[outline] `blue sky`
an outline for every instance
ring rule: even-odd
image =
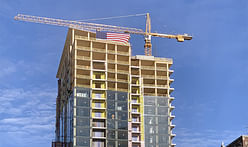
[[[174,140],[178,147],[209,147],[220,146],[222,140],[227,144],[242,134],[248,134],[248,77],[248,47],[247,43],[248,33],[248,0],[242,0],[150,0],[127,0],[123,1],[115,0],[96,1],[66,0],[55,1],[47,0],[38,1],[28,0],[0,0],[0,102],[0,146],[17,147],[39,147],[50,146],[54,133],[55,109],[55,102],[57,87],[56,73],[66,36],[67,28],[54,26],[14,21],[13,17],[18,13],[74,20],[136,14],[150,12],[152,21],[152,31],[162,33],[187,33],[193,35],[193,40],[178,44],[175,40],[160,38],[153,38],[153,54],[157,56],[173,58],[174,62],[172,68],[176,72],[172,75],[175,80],[172,86],[176,89],[172,94],[175,98],[173,104],[177,108],[173,111],[176,116],[173,122],[176,126],[174,131],[177,135]],[[93,22],[140,28],[145,29],[145,17],[140,16],[113,20],[95,21]],[[131,41],[133,49],[133,54],[143,54],[143,36],[132,36]]]

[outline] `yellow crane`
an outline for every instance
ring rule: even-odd
[[[87,31],[96,31],[96,30],[113,32],[120,33],[126,33],[133,34],[144,35],[145,39],[145,46],[144,44],[145,51],[145,55],[150,56],[152,55],[152,49],[151,38],[152,36],[157,37],[168,38],[172,39],[177,39],[178,42],[182,42],[185,40],[191,40],[192,38],[193,37],[186,34],[180,35],[182,34],[174,35],[167,34],[153,33],[151,31],[151,21],[149,13],[147,13],[146,16],[146,30],[144,31],[141,29],[125,27],[121,27],[117,26],[102,24],[91,23],[78,21],[67,20],[51,18],[35,16],[20,14],[17,15],[13,18],[16,20],[31,22],[38,23],[53,25],[62,26]]]

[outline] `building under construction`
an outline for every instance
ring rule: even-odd
[[[149,12],[146,15],[146,30],[108,25],[41,17],[19,14],[14,18],[17,20],[69,27],[67,36],[59,66],[57,74],[58,82],[58,94],[56,102],[56,120],[55,141],[51,142],[53,147],[172,147],[176,145],[172,143],[172,138],[176,135],[171,132],[175,125],[171,124],[174,117],[171,112],[174,108],[171,104],[174,98],[169,95],[174,89],[169,86],[174,81],[170,77],[173,72],[170,68],[173,62],[172,59],[164,58],[158,58],[151,55],[151,36],[167,38],[173,38],[180,42],[187,40],[191,40],[193,37],[186,34],[180,35],[175,35],[152,33]],[[131,34],[144,35],[145,39],[145,55],[140,55],[132,56],[130,43],[128,41]]]
[[[57,74],[58,82],[58,92],[56,114],[56,139],[52,146],[55,146],[90,147],[167,147],[176,146],[172,142],[172,138],[176,135],[172,133],[173,126],[171,121],[174,117],[170,112],[175,108],[170,104],[174,98],[169,95],[174,89],[169,86],[174,81],[169,76],[174,72],[170,68],[173,62],[172,59],[140,55],[132,56],[130,43],[123,43],[107,40],[97,39],[95,33],[73,29],[69,29],[59,66]]]

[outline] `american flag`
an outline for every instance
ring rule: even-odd
[[[124,43],[128,43],[130,36],[130,34],[116,33],[106,32],[96,31],[96,38],[103,39],[105,39],[115,41]]]

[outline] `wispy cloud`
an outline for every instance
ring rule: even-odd
[[[30,143],[39,144],[49,144],[53,138],[54,133],[55,109],[55,100],[56,96],[55,89],[48,89],[50,88],[44,89],[40,88],[32,89],[27,90],[19,88],[20,89],[0,89],[0,135],[1,139],[10,139],[14,141],[6,144],[10,146],[15,146],[12,144],[14,142],[16,144],[20,143],[24,146]]]
[[[176,142],[177,147],[209,147],[220,146],[222,141],[226,144],[232,143],[231,142],[242,134],[242,132],[234,130],[227,130],[220,132],[221,131],[211,130],[206,130],[192,131],[188,129],[184,128],[178,128],[176,132],[177,136],[173,141],[175,144]]]

